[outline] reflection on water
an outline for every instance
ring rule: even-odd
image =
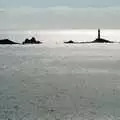
[[[64,120],[97,119],[119,119],[120,111],[120,103],[119,105],[120,97],[120,65],[120,53],[119,55],[120,48],[120,44],[105,44],[75,45],[71,45],[57,44],[52,46],[52,47],[45,44],[41,45],[29,45],[25,46],[21,45],[6,46],[0,46],[0,119],[19,120],[27,119],[32,120],[36,119],[51,120]]]

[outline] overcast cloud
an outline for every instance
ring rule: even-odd
[[[79,29],[98,28],[98,27],[103,28],[111,28],[109,29],[116,28],[120,28],[120,22],[119,24],[120,18],[120,0],[43,0],[0,0],[0,23],[1,29],[71,29],[75,28]]]

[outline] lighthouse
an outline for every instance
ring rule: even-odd
[[[100,37],[100,29],[98,29],[98,39],[102,39]]]

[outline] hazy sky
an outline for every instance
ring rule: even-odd
[[[104,28],[111,28],[109,29],[116,28],[120,28],[120,0],[0,0],[0,29],[71,29],[75,28],[79,29],[86,28],[84,29],[91,28],[99,28],[97,27]]]

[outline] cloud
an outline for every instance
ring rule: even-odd
[[[6,11],[4,9],[0,9],[0,13],[4,13]]]
[[[0,22],[1,27],[8,29],[71,29],[75,28],[79,29],[84,28],[99,28],[97,27],[106,28],[120,28],[120,22],[119,24],[120,19],[120,15],[117,13],[120,13],[120,9],[119,7],[115,7],[97,8],[90,8],[92,7],[86,8],[75,8],[64,6],[56,6],[58,7],[39,8],[26,7],[12,8],[2,9],[4,12],[4,14],[0,14],[1,21]]]
[[[111,7],[120,6],[120,0],[0,0],[0,7],[20,7],[24,5],[25,6],[36,7],[40,8],[44,8],[56,6],[62,6],[77,7]]]

